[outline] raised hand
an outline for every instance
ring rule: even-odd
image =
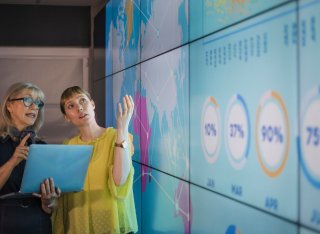
[[[128,131],[129,124],[134,110],[134,103],[132,97],[129,95],[125,95],[123,98],[123,109],[120,102],[118,105],[117,122],[117,126],[118,134],[122,134],[124,138],[127,135]]]
[[[24,145],[26,144],[26,142],[30,136],[30,134],[27,134],[21,141],[19,145],[16,148],[10,160],[11,161],[13,162],[14,166],[17,166],[22,160],[26,160],[29,152],[29,147]]]

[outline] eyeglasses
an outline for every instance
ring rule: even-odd
[[[25,107],[29,107],[33,105],[31,104],[35,104],[36,105],[38,109],[40,109],[44,106],[44,102],[39,99],[34,100],[30,97],[21,97],[23,98],[9,99],[9,101],[17,101],[22,100],[25,106]]]

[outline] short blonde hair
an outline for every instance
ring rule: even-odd
[[[91,95],[85,90],[78,86],[73,86],[64,90],[61,96],[60,101],[60,108],[61,112],[65,115],[66,114],[65,109],[65,102],[74,95],[77,94],[83,94],[87,96],[90,100],[92,100]]]
[[[19,83],[15,83],[9,87],[5,95],[4,96],[3,101],[1,106],[0,127],[0,135],[2,136],[6,136],[11,133],[10,132],[10,128],[14,127],[14,125],[11,118],[11,115],[7,108],[7,103],[8,103],[10,99],[14,99],[15,98],[22,92],[26,90],[30,90],[36,94],[38,99],[39,98],[42,102],[43,100],[44,102],[45,96],[42,90],[37,86],[33,84],[24,82],[17,82]],[[38,114],[37,118],[34,124],[30,127],[36,134],[42,126],[44,121],[44,108],[40,108]]]

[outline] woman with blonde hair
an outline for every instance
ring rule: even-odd
[[[44,94],[40,88],[30,83],[20,82],[10,86],[5,95],[1,106],[0,125],[0,196],[6,194],[15,193],[19,191],[26,161],[28,157],[29,147],[30,144],[46,144],[36,135],[43,123],[44,119]],[[35,194],[28,196],[17,196],[0,199],[0,233],[3,234],[16,233],[14,234],[24,233],[43,234],[52,233],[50,216],[56,203],[57,198],[60,196],[60,190],[55,187],[52,179],[47,179],[39,185],[41,194]]]

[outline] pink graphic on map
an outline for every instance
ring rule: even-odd
[[[148,175],[150,181],[151,179],[150,175],[149,177],[147,172],[150,171],[151,173],[151,169],[144,165],[148,165],[149,161],[149,157],[148,152],[149,145],[151,133],[151,127],[150,129],[147,113],[146,98],[141,96],[140,93],[136,92],[134,96],[134,103],[136,103],[137,104],[136,109],[136,114],[134,119],[133,120],[133,125],[134,131],[136,134],[140,134],[140,138],[141,160],[141,176],[142,192],[144,192],[146,188],[147,178]]]

